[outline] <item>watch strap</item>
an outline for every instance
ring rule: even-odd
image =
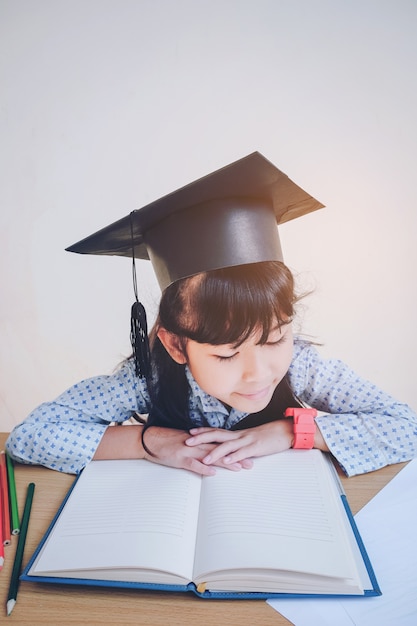
[[[293,417],[294,438],[292,447],[295,449],[312,449],[314,446],[314,437],[316,430],[315,418],[317,415],[317,410],[312,408],[297,408],[291,407],[286,409],[285,413],[285,417]]]

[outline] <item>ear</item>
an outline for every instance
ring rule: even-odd
[[[182,348],[180,341],[177,335],[174,334],[161,327],[158,331],[157,335],[163,345],[173,360],[180,364],[185,364],[187,360]]]

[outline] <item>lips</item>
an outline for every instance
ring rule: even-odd
[[[237,394],[239,395],[243,398],[254,401],[255,400],[261,400],[267,396],[269,395],[270,389],[270,385],[259,390],[248,393],[241,393]]]

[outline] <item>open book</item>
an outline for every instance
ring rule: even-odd
[[[166,467],[143,460],[92,461],[80,475],[23,574],[23,580],[192,591],[204,597],[271,597],[276,594],[325,595],[379,595],[380,591],[331,461],[320,451],[290,450],[282,453],[256,459],[252,469],[238,472],[218,468],[216,476],[203,478],[190,472]]]

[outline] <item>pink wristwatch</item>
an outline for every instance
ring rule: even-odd
[[[316,426],[314,418],[318,415],[316,409],[310,408],[295,408],[291,407],[286,409],[285,413],[285,417],[293,417],[294,438],[293,447],[295,449],[312,449],[314,446],[314,437],[316,430]]]

